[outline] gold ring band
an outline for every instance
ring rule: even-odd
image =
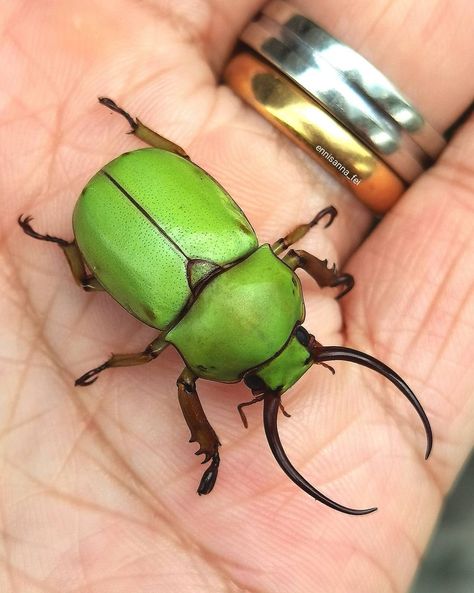
[[[376,212],[381,213],[386,212],[398,199],[405,189],[404,183],[381,159],[297,86],[275,69],[248,52],[242,52],[233,57],[225,69],[224,78],[228,85],[242,98],[295,142],[347,187],[363,202]]]

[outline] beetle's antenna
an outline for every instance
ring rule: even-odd
[[[313,345],[310,344],[310,352],[315,363],[321,363],[325,361],[329,361],[342,360],[352,362],[364,366],[377,372],[382,375],[394,384],[412,404],[420,418],[425,428],[427,443],[425,459],[429,457],[432,448],[433,438],[430,423],[421,404],[413,392],[403,379],[394,371],[389,367],[377,359],[365,353],[350,348],[339,346],[322,346],[313,338]]]
[[[299,473],[290,462],[284,450],[278,433],[277,422],[278,412],[280,405],[280,394],[272,392],[267,392],[264,396],[264,424],[265,432],[269,445],[276,460],[287,476],[299,487],[316,500],[334,509],[347,514],[354,515],[363,515],[371,513],[377,508],[362,509],[360,510],[348,508],[333,501],[317,490],[308,482]]]

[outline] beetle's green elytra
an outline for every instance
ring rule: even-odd
[[[372,512],[375,508],[356,510],[338,504],[317,490],[298,473],[285,454],[277,430],[277,414],[282,407],[281,397],[314,364],[326,366],[328,361],[344,360],[360,364],[381,374],[393,383],[413,405],[423,423],[427,437],[426,458],[432,449],[432,433],[428,418],[415,395],[401,377],[383,363],[367,354],[340,346],[323,346],[302,326],[305,310],[301,285],[295,270],[301,267],[322,287],[341,287],[337,299],[353,288],[353,278],[304,250],[289,249],[324,218],[330,226],[338,212],[331,206],[323,209],[307,224],[300,225],[271,245],[259,245],[256,234],[243,212],[219,183],[192,161],[183,149],[142,124],[108,98],[99,98],[100,103],[125,117],[134,134],[152,147],[125,153],[107,164],[87,183],[76,204],[73,215],[74,241],[37,233],[31,226],[31,217],[19,216],[19,223],[25,233],[36,239],[56,243],[64,252],[75,280],[86,291],[104,290],[139,320],[162,331],[143,351],[135,354],[114,354],[105,362],[76,379],[76,385],[91,385],[106,368],[144,364],[155,359],[168,346],[176,347],[186,366],[177,381],[179,403],[191,433],[191,441],[200,443],[196,454],[203,454],[210,463],[200,479],[198,494],[209,494],[216,482],[220,462],[218,437],[206,417],[196,390],[196,380],[201,379],[230,383],[242,380],[252,390],[253,399],[238,406],[243,422],[248,425],[242,408],[263,400],[264,428],[271,449],[279,465],[291,480],[316,500],[344,513],[360,515]]]
[[[77,245],[88,267],[100,283],[118,302],[139,319],[151,326],[162,330],[173,322],[191,297],[194,289],[208,275],[252,252],[258,245],[256,236],[245,215],[225,191],[204,171],[181,156],[156,148],[146,148],[122,155],[108,164],[92,178],[83,191],[74,209],[73,226]]]

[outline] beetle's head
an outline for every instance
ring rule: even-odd
[[[413,392],[401,377],[386,365],[372,356],[356,350],[340,346],[323,346],[301,326],[297,326],[286,345],[274,358],[258,369],[244,376],[244,382],[251,390],[256,399],[264,401],[264,428],[271,449],[277,461],[283,470],[293,482],[315,499],[341,512],[356,515],[367,514],[377,509],[373,508],[357,510],[345,507],[331,500],[312,486],[293,466],[286,455],[279,437],[277,425],[278,410],[281,406],[281,395],[288,389],[315,363],[329,368],[334,373],[334,369],[325,363],[332,361],[342,360],[355,363],[376,371],[393,383],[412,404],[423,423],[427,438],[426,459],[430,455],[432,444],[432,433],[429,421],[420,403]]]
[[[260,367],[254,372],[248,373],[244,378],[244,383],[251,389],[253,394],[257,395],[269,392],[280,395],[294,385],[299,379],[312,365],[314,361],[308,349],[308,345],[310,338],[310,334],[301,326],[297,326],[283,349],[269,361]]]

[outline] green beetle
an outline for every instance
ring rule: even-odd
[[[240,208],[216,181],[191,161],[183,149],[145,126],[107,98],[100,98],[99,102],[127,118],[134,134],[152,146],[123,154],[103,167],[88,183],[78,199],[73,215],[74,241],[36,233],[30,225],[31,217],[20,216],[19,222],[25,233],[34,238],[56,243],[64,252],[76,281],[86,291],[105,290],[128,311],[142,322],[161,331],[159,335],[142,353],[118,354],[76,379],[76,385],[89,385],[107,368],[142,364],[154,360],[170,343],[178,350],[186,366],[177,381],[179,401],[193,441],[200,443],[198,453],[211,463],[204,472],[198,488],[198,494],[208,494],[215,484],[220,460],[218,450],[220,443],[201,406],[195,385],[198,378],[228,383],[243,381],[252,391],[253,399],[238,406],[243,423],[248,426],[242,407],[263,400],[264,431],[275,458],[288,477],[312,497],[339,511],[358,515],[373,512],[375,508],[358,510],[345,507],[329,499],[305,480],[290,463],[280,442],[277,427],[278,410],[282,409],[281,396],[315,363],[331,368],[325,363],[334,360],[352,361],[379,372],[396,385],[414,406],[424,425],[427,437],[426,459],[432,447],[432,433],[428,418],[413,392],[393,370],[369,355],[344,347],[323,347],[302,326],[305,312],[301,285],[294,269],[303,268],[322,287],[342,287],[336,299],[347,293],[353,286],[353,278],[303,250],[286,250],[323,219],[330,225],[337,213],[334,207],[325,208],[308,224],[301,225],[272,245],[259,245],[254,231]]]

